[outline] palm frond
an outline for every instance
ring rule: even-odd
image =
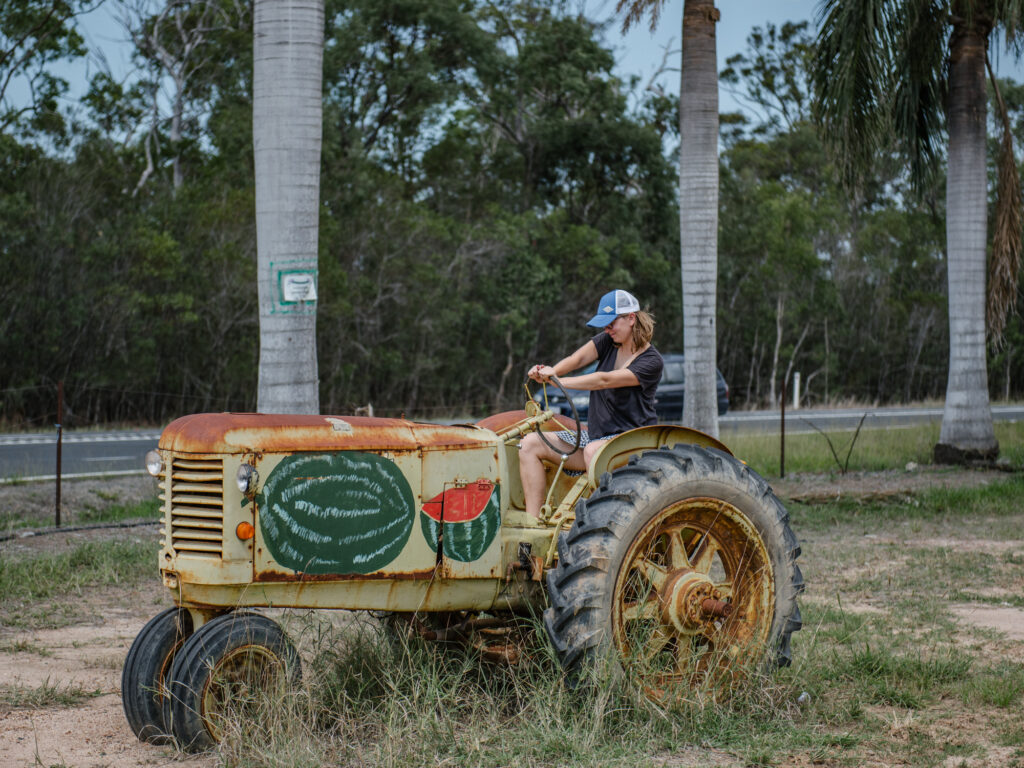
[[[998,162],[998,178],[995,217],[995,228],[990,259],[987,302],[987,322],[989,339],[995,348],[1000,348],[1004,341],[1004,331],[1008,315],[1016,310],[1017,288],[1021,262],[1022,232],[1024,225],[1021,213],[1022,199],[1020,183],[1013,147],[1013,137],[1007,109],[989,60],[986,54],[986,64],[995,93],[1003,129]]]
[[[910,165],[912,183],[918,191],[925,189],[934,178],[941,162],[945,105],[948,88],[947,50],[947,10],[945,3],[910,1],[902,3],[901,11],[895,15],[893,34],[895,45],[893,68],[895,84],[892,111],[895,132],[904,142]]]
[[[993,22],[1002,28],[1006,36],[1007,45],[1019,56],[1024,50],[1024,0],[991,0],[991,11]]]
[[[894,89],[893,64],[896,42],[893,36],[895,4],[890,0],[821,0],[818,13],[819,33],[815,50],[812,78],[815,96],[814,112],[821,130],[847,186],[855,187],[873,163],[889,146],[892,136],[891,100]]]
[[[666,0],[618,0],[615,10],[616,14],[623,14],[622,31],[626,32],[641,21],[645,15],[650,14],[649,25],[650,31],[654,32],[660,19],[660,15]]]

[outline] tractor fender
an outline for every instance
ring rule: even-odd
[[[591,462],[588,472],[589,483],[592,488],[596,488],[602,475],[626,464],[632,455],[638,455],[646,451],[683,443],[715,448],[733,456],[727,446],[714,437],[695,429],[674,425],[659,424],[636,428],[620,434],[607,441]]]

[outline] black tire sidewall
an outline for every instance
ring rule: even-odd
[[[161,688],[165,683],[161,675],[162,670],[169,677],[174,655],[180,650],[182,642],[192,634],[192,619],[188,611],[177,607],[172,607],[153,617],[138,634],[127,654],[122,672],[121,689],[123,707],[130,727],[140,740],[155,744],[167,744],[171,739],[164,727]]]

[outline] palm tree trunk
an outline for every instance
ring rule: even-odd
[[[716,45],[716,25],[719,15],[713,0],[684,0],[680,104],[680,172],[679,181],[682,283],[686,388],[684,396],[683,423],[717,437],[718,429],[716,382],[716,322],[718,191],[719,182],[718,141],[719,126]]]
[[[316,281],[318,257],[319,180],[322,127],[322,61],[324,26],[324,0],[256,0],[254,8],[254,54],[253,121],[260,332],[258,407],[259,412],[319,413],[319,402],[315,326],[317,301],[309,294],[310,300],[294,300],[302,292],[284,291],[285,287]]]
[[[966,460],[994,458],[998,453],[989,404],[986,362],[985,308],[987,194],[985,53],[990,25],[976,13],[970,25],[962,19],[956,19],[951,40],[950,86],[947,109],[949,140],[947,188],[947,261],[950,339],[950,358],[945,405],[939,441],[934,450],[935,461],[942,463],[960,463]]]

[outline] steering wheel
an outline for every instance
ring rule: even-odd
[[[579,450],[582,439],[582,425],[575,405],[572,401],[564,387],[556,376],[551,376],[550,380],[562,393],[570,407],[575,426],[575,439],[573,447],[566,455],[571,455]],[[536,424],[537,433],[542,441],[557,454],[562,454],[562,450],[551,443],[544,435],[544,431],[541,427],[541,424]],[[527,393],[530,397],[530,402],[535,402],[534,397],[530,390],[530,385],[534,380],[528,376],[526,380],[526,389]]]

